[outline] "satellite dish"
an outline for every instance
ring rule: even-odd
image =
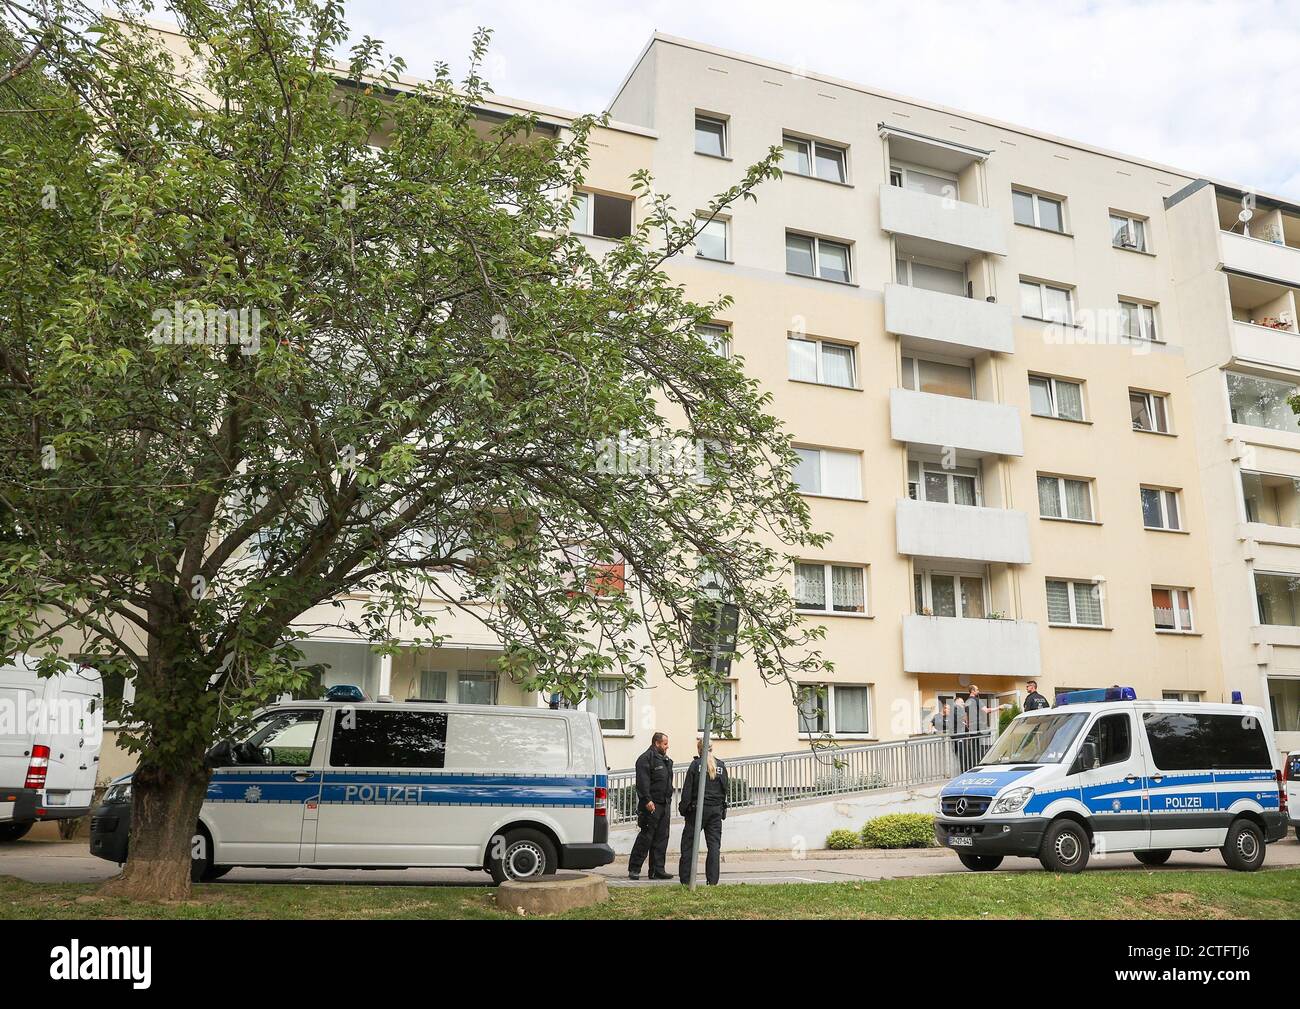
[[[1253,212],[1249,209],[1242,209],[1239,213],[1238,218],[1241,223],[1248,223],[1253,217]]]

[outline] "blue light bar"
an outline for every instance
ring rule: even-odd
[[[1136,700],[1136,691],[1131,687],[1111,686],[1113,687],[1071,691],[1060,695],[1056,698],[1054,706],[1059,707],[1073,704]]]

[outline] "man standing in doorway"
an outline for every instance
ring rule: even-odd
[[[665,870],[673,790],[673,762],[667,755],[669,741],[666,733],[655,732],[650,746],[635,762],[638,821],[639,831],[629,859],[628,876],[634,880],[640,879],[640,869],[648,854],[650,866],[649,878],[653,880],[665,880],[674,878]]]

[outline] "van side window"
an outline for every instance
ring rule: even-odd
[[[443,712],[405,711],[379,711],[341,707],[335,714],[330,753],[330,765],[334,767],[388,767],[440,769],[444,767],[447,732],[447,714]]]
[[[1090,730],[1086,741],[1092,742],[1096,748],[1099,767],[1128,760],[1131,754],[1131,736],[1129,716],[1125,713],[1119,713],[1104,716],[1097,721]]]
[[[232,766],[304,766],[310,764],[322,712],[318,709],[288,709],[274,712],[258,721],[253,730],[244,740],[235,744],[231,751],[230,762]]]
[[[1228,769],[1271,769],[1272,761],[1262,725],[1254,719],[1232,714],[1200,714],[1177,712],[1149,712],[1142,717],[1155,765],[1162,770]]]

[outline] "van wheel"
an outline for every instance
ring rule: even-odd
[[[1134,853],[1138,861],[1143,864],[1149,866],[1159,866],[1164,864],[1168,861],[1172,854],[1172,850],[1168,849],[1154,849],[1156,850],[1138,851]]]
[[[520,828],[493,837],[489,843],[488,868],[494,880],[498,885],[507,880],[522,880],[535,879],[555,873],[558,867],[558,858],[554,845],[544,834],[532,829]]]
[[[967,869],[974,871],[991,871],[997,869],[1003,861],[1003,856],[983,855],[958,852],[958,858]]]
[[[220,878],[230,871],[233,866],[217,866],[213,864],[213,846],[210,836],[205,828],[200,826],[196,832],[196,837],[202,838],[201,855],[196,855],[192,847],[191,868],[191,882],[209,882]]]
[[[30,830],[33,825],[32,821],[31,822],[13,823],[0,824],[0,843],[14,842],[25,836]]]
[[[1041,864],[1049,871],[1061,873],[1079,873],[1086,867],[1089,859],[1090,842],[1083,828],[1071,820],[1063,819],[1050,825],[1044,836],[1039,856]]]
[[[1263,865],[1265,858],[1265,842],[1261,831],[1252,821],[1243,818],[1233,822],[1229,829],[1225,843],[1221,850],[1224,861],[1229,868],[1240,871],[1255,871]]]

